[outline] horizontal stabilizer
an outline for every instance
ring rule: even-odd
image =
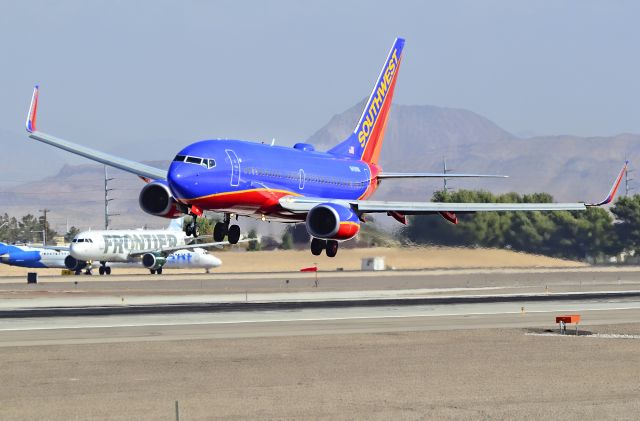
[[[505,175],[477,174],[451,173],[399,173],[385,172],[377,175],[377,179],[395,179],[418,178],[509,178]]]

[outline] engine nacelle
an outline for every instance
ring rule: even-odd
[[[357,214],[351,209],[343,206],[332,203],[323,203],[312,208],[308,213],[306,220],[306,226],[307,230],[311,236],[322,239],[348,240],[356,236],[360,228],[360,221]]]
[[[142,189],[139,196],[139,204],[142,210],[152,215],[170,218],[176,218],[182,216],[184,213],[181,205],[174,198],[168,186],[162,182],[158,181],[154,181],[145,185]]]
[[[154,270],[160,269],[166,262],[166,257],[159,253],[154,253],[148,252],[150,253],[145,253],[142,257],[142,262],[145,267],[146,268]]]
[[[64,262],[66,267],[70,270],[74,271],[78,271],[83,269],[87,267],[87,262],[85,261],[79,260],[70,255],[69,255],[65,258]]]

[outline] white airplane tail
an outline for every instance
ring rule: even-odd
[[[181,218],[172,219],[167,229],[171,231],[182,231],[183,229],[184,217],[179,217]]]

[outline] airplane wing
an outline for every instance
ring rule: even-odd
[[[70,247],[68,246],[49,246],[37,245],[27,244],[28,247],[58,251],[70,251]]]
[[[26,123],[26,128],[30,138],[34,139],[109,166],[117,168],[137,175],[142,177],[154,179],[166,179],[166,171],[161,169],[150,166],[106,153],[62,139],[53,136],[36,130],[36,121],[38,105],[39,87],[35,85]]]
[[[600,202],[589,204],[581,202],[573,203],[460,203],[438,202],[410,202],[388,201],[331,199],[308,197],[284,196],[279,201],[283,208],[293,213],[306,213],[318,204],[331,202],[352,209],[359,214],[370,213],[396,213],[404,215],[413,215],[443,213],[468,213],[494,211],[559,211],[563,210],[572,211],[585,210],[589,207],[596,207],[606,205],[612,201],[615,195],[627,168],[627,162],[625,162],[608,195]]]
[[[508,178],[507,175],[476,174],[452,173],[408,173],[388,172],[384,172],[377,175],[377,179],[394,179],[417,178]]]
[[[161,253],[167,255],[179,250],[199,248],[219,247],[231,244],[227,241],[223,241],[221,242],[197,243],[192,243],[184,245],[171,247],[149,249],[145,250],[139,250],[133,251],[128,255],[131,257],[136,257],[141,256],[147,253]],[[246,242],[257,241],[254,237],[249,239],[243,239],[238,241],[238,243],[242,243]]]
[[[280,199],[280,205],[285,209],[294,213],[303,213],[307,212],[317,205],[323,203],[333,203],[348,207],[360,213],[375,213],[398,212],[408,215],[429,214],[441,212],[450,212],[467,213],[489,211],[548,211],[571,210],[585,210],[588,205],[584,203],[460,203],[438,202],[402,202],[398,201],[348,200],[339,200],[290,196],[286,196]]]

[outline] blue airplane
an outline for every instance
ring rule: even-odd
[[[265,220],[295,223],[304,222],[311,237],[310,251],[316,256],[325,251],[330,258],[337,254],[339,241],[348,240],[356,236],[368,213],[386,214],[405,224],[407,215],[439,215],[453,223],[458,223],[456,214],[489,211],[531,211],[584,210],[589,206],[600,206],[611,201],[626,167],[621,172],[607,198],[598,203],[465,203],[397,202],[367,200],[382,182],[395,179],[442,177],[503,177],[498,175],[384,172],[378,164],[390,108],[402,58],[405,39],[397,38],[394,42],[355,129],[345,140],[327,151],[317,151],[311,144],[297,143],[291,148],[246,141],[223,139],[205,140],[190,144],[178,152],[167,171],[115,156],[37,131],[36,120],[38,101],[38,85],[34,90],[26,124],[29,137],[90,159],[137,175],[148,183],[140,191],[139,204],[143,210],[152,215],[173,218],[186,214],[194,215],[194,222],[185,227],[187,235],[198,235],[195,219],[207,210],[222,213],[225,217],[214,228],[214,241],[222,241],[226,236],[233,245],[240,237],[240,226],[231,223],[232,217],[245,216]]]
[[[56,268],[65,269],[65,259],[69,253],[68,251],[19,245],[12,245],[0,242],[0,263],[29,268]]]

